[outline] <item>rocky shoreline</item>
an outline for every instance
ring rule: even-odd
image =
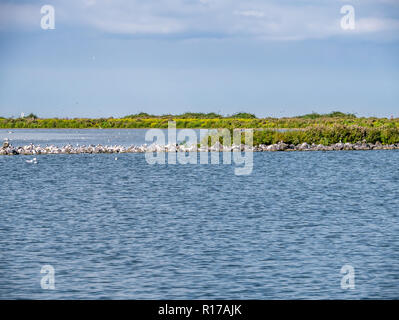
[[[378,142],[374,144],[365,142],[352,143],[338,143],[328,146],[304,143],[296,145],[280,142],[276,144],[268,145],[260,145],[251,147],[241,144],[242,145],[222,146],[219,142],[208,148],[203,147],[179,145],[167,145],[163,146],[154,144],[148,145],[144,144],[140,146],[133,145],[128,147],[119,145],[111,146],[94,145],[84,146],[86,145],[78,146],[67,145],[62,147],[51,145],[44,146],[29,144],[29,145],[14,147],[6,140],[0,150],[0,155],[29,155],[52,154],[97,154],[104,153],[108,154],[119,153],[134,153],[157,152],[237,152],[241,151],[264,152],[291,151],[328,151],[351,150],[390,150],[399,149],[399,144],[385,145]]]

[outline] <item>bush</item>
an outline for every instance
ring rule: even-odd
[[[269,129],[254,132],[254,145],[265,144],[274,144],[282,141],[288,144],[295,144],[295,145],[306,142],[310,144],[314,143],[316,144],[331,145],[339,142],[348,143],[353,143],[360,142],[364,140],[370,143],[380,142],[384,144],[390,144],[399,143],[399,129],[395,128],[389,128],[385,127],[381,128],[368,128],[356,126],[338,126],[328,127],[323,126],[307,128],[302,130],[287,131],[283,132]]]
[[[254,119],[258,118],[253,114],[244,112],[239,112],[237,113],[236,113],[229,117],[229,118],[246,119]]]

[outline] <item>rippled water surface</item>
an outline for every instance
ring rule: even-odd
[[[0,298],[67,299],[71,298],[170,299],[203,299],[226,298],[232,299],[399,298],[399,151],[369,151],[254,153],[254,172],[248,176],[234,176],[234,165],[148,165],[143,154],[108,155],[40,155],[37,164],[25,163],[29,156],[0,156],[1,179],[0,262]],[[55,268],[55,290],[42,290],[40,268],[48,263]],[[355,268],[355,290],[341,290],[341,266],[349,264]],[[93,132],[84,140],[108,139]],[[42,139],[52,140],[42,132]]]
[[[74,145],[89,145],[93,144],[110,145],[121,145],[126,146],[148,144],[152,143],[145,140],[145,135],[147,130],[143,129],[0,129],[0,140],[9,139],[13,145],[18,146],[27,145],[31,143],[42,146],[49,145],[63,146],[69,144]],[[165,134],[167,137],[167,129],[161,129]],[[194,129],[197,133],[199,138],[199,129]]]

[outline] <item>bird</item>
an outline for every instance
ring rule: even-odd
[[[37,164],[37,160],[38,159],[34,158],[30,160],[26,160],[27,163],[30,163]]]

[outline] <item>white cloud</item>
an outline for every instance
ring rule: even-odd
[[[388,31],[393,30],[391,31],[398,30],[399,30],[399,20],[392,19],[388,18],[360,18],[356,23],[356,30],[359,32],[366,33]]]
[[[260,0],[156,0],[148,0],[144,1],[134,0],[72,0],[66,1],[54,0],[53,4],[56,11],[56,22],[64,25],[85,28],[93,28],[106,33],[140,35],[176,35],[189,38],[198,36],[215,35],[227,37],[235,36],[252,37],[275,40],[294,40],[329,37],[342,34],[339,22],[341,18],[340,9],[343,3],[341,0],[329,1],[309,0],[300,4],[293,0],[282,1],[272,0],[267,2]],[[399,30],[399,17],[392,16],[394,10],[387,10],[387,6],[396,5],[399,1],[391,4],[391,0],[364,0],[364,6],[362,1],[354,1],[355,9],[362,8],[356,12],[356,34],[381,33]],[[0,27],[5,28],[12,26],[28,26],[35,28],[39,26],[40,16],[40,3],[36,6],[24,4],[18,5],[8,5],[0,4]]]

